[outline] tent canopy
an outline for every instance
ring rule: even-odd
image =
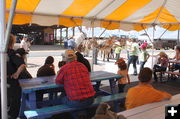
[[[179,25],[180,17],[180,0],[18,0],[16,11],[13,24],[22,24],[33,23],[45,26],[57,25],[61,25],[69,27],[81,26],[80,25],[89,27],[93,25],[95,27],[102,27],[108,29],[138,30],[139,31],[145,28],[151,27],[153,25],[158,25],[169,30],[176,30],[180,29]],[[12,0],[6,0],[6,4],[7,12],[8,13],[11,6]],[[6,19],[8,19],[8,14],[7,14]]]

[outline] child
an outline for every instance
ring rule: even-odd
[[[128,73],[127,65],[124,60],[125,59],[121,58],[117,60],[116,64],[117,64],[119,69],[117,73],[118,74],[124,77],[120,79],[118,83],[120,83],[118,85],[119,91],[117,92],[121,93],[124,92],[125,85],[128,83],[129,85],[130,83],[130,79]]]
[[[58,67],[60,71],[61,67],[65,65],[67,63],[64,61],[59,61],[58,66]],[[58,70],[57,75],[59,72]]]
[[[135,108],[135,107],[151,103],[155,102],[159,102],[164,100],[171,99],[171,94],[164,92],[158,90],[153,88],[151,84],[152,80],[152,75],[153,71],[149,68],[143,68],[140,72],[138,77],[140,82],[137,86],[134,87],[129,89],[126,97],[126,109],[128,109]]]
[[[141,52],[139,57],[140,65],[140,70],[143,69],[145,64],[150,56],[146,50],[146,46],[148,45],[143,44],[139,47],[141,48]]]
[[[160,57],[158,59],[158,64],[154,65],[154,79],[157,83],[157,77],[156,72],[159,72],[166,71],[166,70],[168,66],[168,60],[169,62],[167,54],[164,52],[160,52],[159,55]],[[159,64],[161,65],[158,65]]]

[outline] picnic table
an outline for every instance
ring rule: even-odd
[[[129,110],[118,113],[118,115],[122,114],[123,115],[128,119],[165,119],[165,105],[170,104],[180,104],[180,94],[173,96],[171,100],[164,101],[150,104],[148,104],[134,108],[133,109],[129,109]]]
[[[56,76],[52,76],[48,77],[40,77],[36,78],[28,79],[19,80],[21,88],[22,88],[22,99],[20,113],[20,117],[22,117],[26,107],[28,107],[30,109],[36,109],[37,107],[36,95],[36,91],[47,90],[61,88],[63,88],[63,85],[57,85],[55,82],[55,80]],[[101,92],[102,92],[110,94],[114,94],[115,92],[116,79],[121,79],[122,77],[122,76],[112,73],[104,71],[94,71],[96,72],[91,72],[90,77],[91,75],[91,82],[94,82],[98,84],[98,88],[100,85],[102,80],[103,81],[109,80],[109,82],[111,93],[106,92],[100,89],[97,89]],[[53,100],[49,100],[45,103],[55,103],[55,101]],[[48,98],[51,99],[53,98]]]

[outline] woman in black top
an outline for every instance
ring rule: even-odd
[[[89,61],[85,58],[84,57],[80,52],[76,52],[77,60],[79,62],[80,62],[86,66],[89,72],[91,72],[91,67]]]

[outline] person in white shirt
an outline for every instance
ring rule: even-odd
[[[27,41],[27,36],[24,36],[22,40],[21,39],[20,48],[23,48],[25,51],[26,52],[28,53],[29,51],[29,49]],[[26,64],[27,64],[27,55],[24,59]]]
[[[28,44],[27,41],[27,37],[25,35],[21,41],[20,46],[20,48],[24,48],[24,49],[27,53],[29,50]]]

